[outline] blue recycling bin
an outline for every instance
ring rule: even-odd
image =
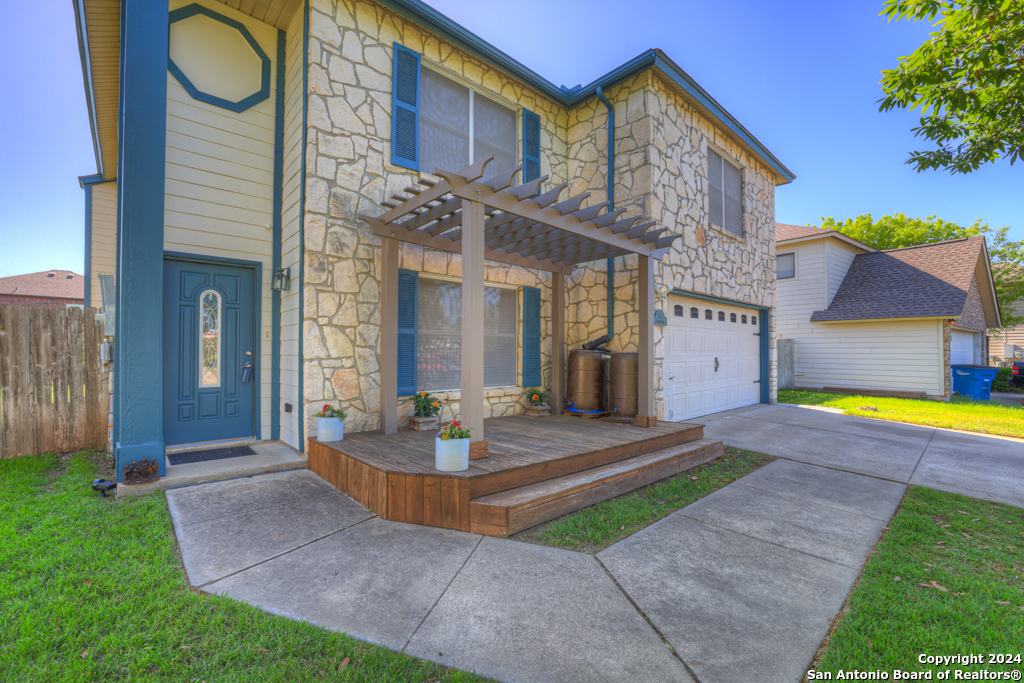
[[[989,400],[992,384],[997,375],[998,369],[982,365],[952,365],[951,369],[953,377],[953,391],[961,395],[978,401]]]

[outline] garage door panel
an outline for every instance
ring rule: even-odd
[[[715,304],[711,321],[703,317],[707,304],[682,297],[670,297],[670,310],[675,303],[683,305],[685,312],[696,306],[701,314],[699,318],[673,316],[665,332],[669,339],[665,362],[669,371],[665,379],[666,417],[670,420],[684,420],[710,413],[756,403],[760,400],[760,338],[754,334],[759,331],[747,309]],[[724,313],[724,320],[718,320],[719,311]],[[745,314],[748,323],[742,322]],[[731,321],[735,312],[736,322]],[[719,367],[714,369],[717,358]]]

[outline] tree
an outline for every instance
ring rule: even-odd
[[[880,250],[894,249],[980,235],[984,235],[992,265],[993,276],[1003,327],[1011,327],[1024,323],[1024,316],[1013,314],[1012,305],[1024,297],[1024,240],[1013,241],[1008,238],[1009,226],[994,229],[978,220],[969,226],[963,226],[931,216],[925,219],[908,217],[904,214],[897,213],[874,220],[870,213],[843,221],[822,217],[821,229],[838,231],[863,243]]]
[[[882,87],[886,95],[880,102],[880,111],[902,108],[921,110],[920,126],[912,129],[915,134],[937,144],[938,149],[912,152],[907,162],[918,170],[945,169],[953,173],[965,173],[976,170],[984,163],[1008,157],[1012,165],[1024,152],[1024,0],[886,0],[882,14],[890,20],[931,20],[938,29],[909,57],[902,57],[895,69],[883,71]]]

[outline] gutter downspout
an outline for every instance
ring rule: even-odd
[[[606,107],[608,111],[608,158],[607,181],[607,196],[608,206],[605,210],[609,212],[614,210],[614,161],[615,157],[614,148],[615,126],[614,107],[604,95],[600,85],[596,89],[596,96]],[[607,336],[614,338],[614,258],[610,256],[607,260]]]

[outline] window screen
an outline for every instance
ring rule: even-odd
[[[429,391],[459,390],[461,380],[461,284],[421,278],[418,285],[417,370],[418,389]],[[517,355],[517,296],[514,290],[487,287],[485,293],[484,383],[486,387],[516,385]]]
[[[421,74],[420,113],[420,167],[426,172],[433,173],[436,168],[457,171],[480,159],[493,154],[495,158],[487,168],[488,176],[515,166],[517,158],[517,112],[475,92],[470,88],[427,68],[422,68]]]
[[[708,149],[708,172],[710,213],[709,219],[712,224],[737,236],[742,236],[742,185],[741,171],[715,151]]]
[[[782,254],[777,256],[777,279],[787,279],[795,277],[795,254],[790,253],[788,254]]]

